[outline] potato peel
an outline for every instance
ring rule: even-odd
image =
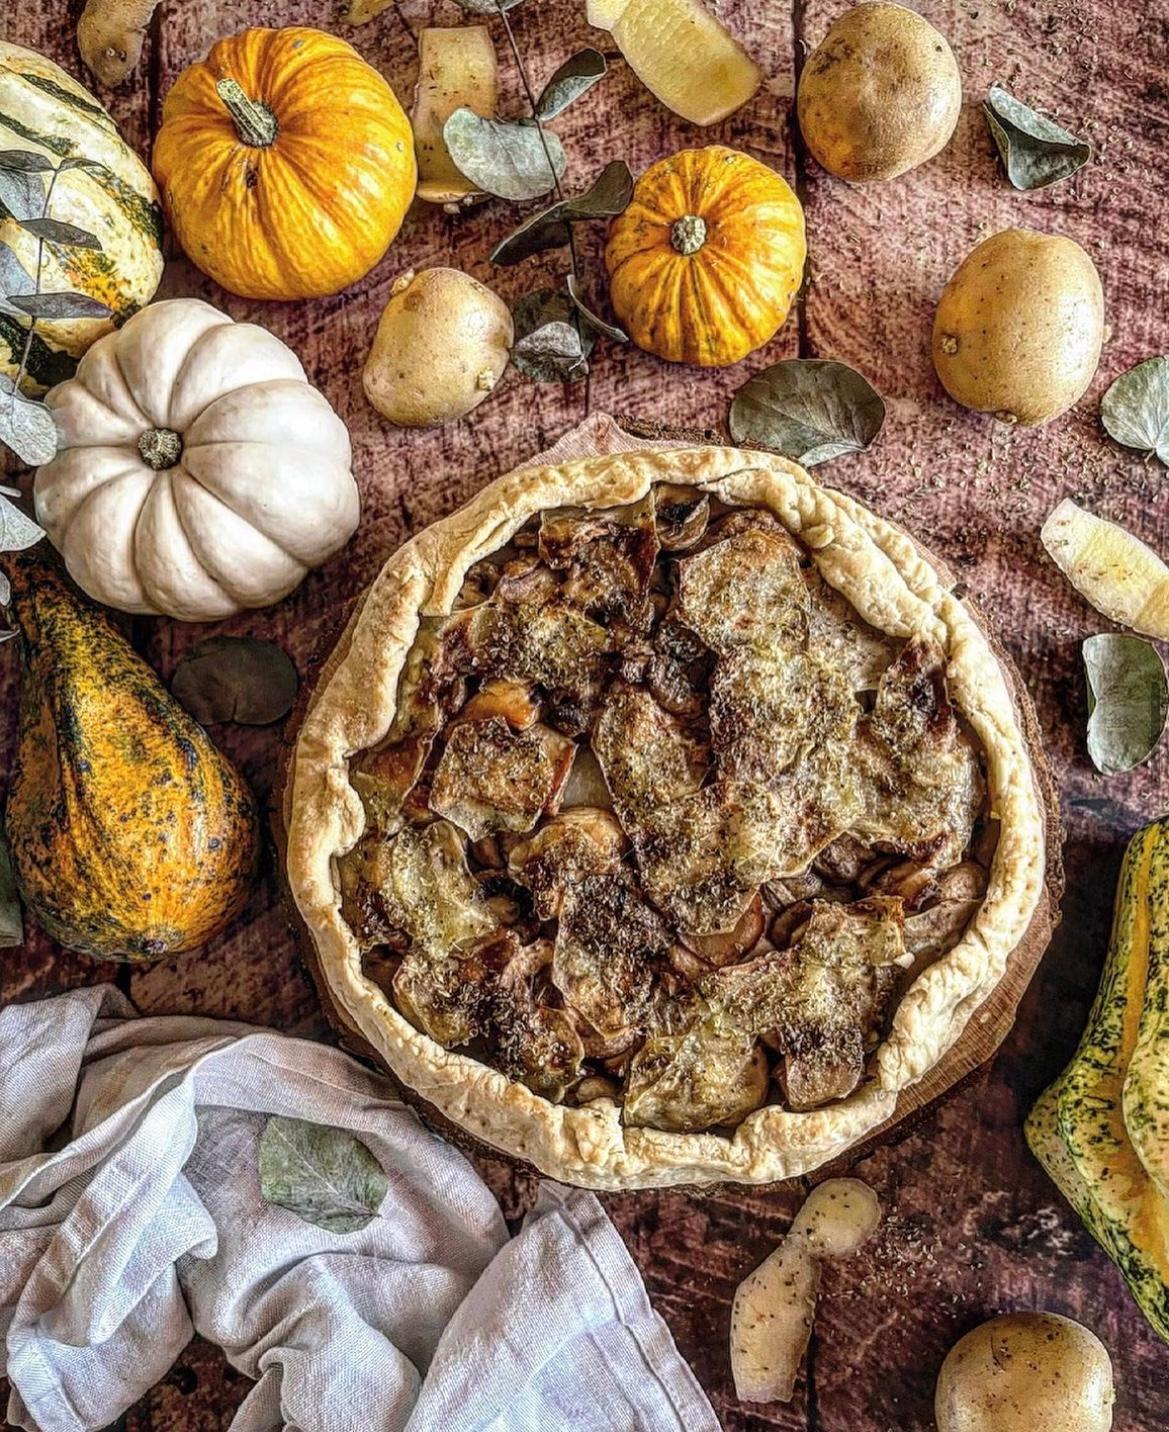
[[[790,1401],[811,1334],[820,1279],[821,1259],[844,1259],[857,1251],[876,1231],[882,1216],[879,1200],[868,1186],[856,1179],[831,1179],[817,1186],[806,1199],[782,1242],[736,1289],[731,1324],[731,1368],[737,1397],[744,1402]]]
[[[1068,498],[1059,504],[1044,524],[1040,534],[1044,547],[1074,587],[1098,612],[1137,632],[1158,639],[1169,640],[1169,567],[1147,546],[1123,527],[1088,513]]]

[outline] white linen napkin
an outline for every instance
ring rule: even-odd
[[[186,1017],[138,1018],[120,992],[108,986],[0,1010],[0,1329],[11,1388],[8,1422],[31,1432],[75,1432],[107,1426],[160,1379],[196,1329],[256,1383],[231,1424],[235,1432],[392,1432],[719,1432],[711,1406],[647,1298],[639,1273],[595,1196],[546,1183],[517,1236],[511,1239],[495,1199],[461,1152],[429,1132],[381,1079],[335,1049],[228,1022]],[[272,1113],[351,1131],[371,1150],[390,1184],[377,1216],[361,1231],[334,1234],[261,1197],[256,1146]]]

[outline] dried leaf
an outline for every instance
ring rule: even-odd
[[[514,305],[512,313],[515,332],[511,360],[523,375],[537,382],[570,382],[585,376],[588,371],[588,358],[595,344],[595,337],[590,331],[581,332],[571,300],[563,290],[542,289],[525,295]]]
[[[36,173],[52,172],[57,166],[46,156],[27,150],[0,150],[0,169],[13,172]]]
[[[1046,187],[1071,176],[1089,160],[1091,146],[1029,107],[996,84],[991,89],[983,106],[990,130],[1009,181],[1017,189],[1026,191]]]
[[[808,467],[839,456],[865,450],[876,437],[884,421],[885,407],[881,398],[862,375],[846,365],[833,360],[795,359],[778,362],[755,376],[739,389],[732,402],[729,418],[730,431],[735,442],[749,442],[777,452]]]
[[[111,316],[113,311],[108,306],[86,294],[74,291],[64,291],[51,293],[11,294],[7,296],[10,304],[24,314],[40,319],[101,318]]]
[[[1155,748],[1163,732],[1169,710],[1169,683],[1161,656],[1150,643],[1138,637],[1115,633],[1105,633],[1086,638],[1082,647],[1088,690],[1087,748],[1095,767],[1104,774],[1115,774],[1131,769],[1145,761]]]
[[[476,188],[504,199],[523,201],[540,197],[551,190],[565,170],[566,161],[562,145],[556,135],[526,120],[504,121],[480,116],[468,107],[461,107],[452,113],[443,127],[443,139],[457,169]]]
[[[5,497],[0,497],[0,551],[20,551],[32,546],[46,535],[44,531]]]
[[[286,653],[271,641],[221,636],[208,639],[195,648],[177,667],[171,682],[171,691],[193,718],[205,726],[227,721],[248,725],[269,725],[285,716],[295,701],[299,683],[296,669]]]
[[[31,218],[19,220],[21,227],[37,238],[65,246],[86,248],[100,251],[103,247],[97,236],[80,227],[49,218]]]
[[[455,0],[468,13],[478,15],[496,15],[516,8],[523,0]]]
[[[362,1230],[375,1218],[388,1190],[388,1178],[369,1148],[349,1131],[276,1115],[270,1117],[258,1144],[258,1167],[261,1193],[266,1202],[286,1209],[305,1221],[338,1235]]]
[[[628,335],[620,328],[602,319],[589,308],[579,294],[576,275],[570,272],[566,277],[566,287],[570,298],[577,311],[590,327],[617,342],[629,343]]]
[[[612,217],[623,212],[632,198],[633,183],[632,176],[625,161],[615,160],[606,165],[589,189],[580,195],[563,200],[526,220],[518,229],[500,242],[490,256],[492,262],[505,266],[517,264],[530,255],[551,248],[567,245],[570,237],[569,223]]]
[[[13,381],[5,375],[0,375],[0,404],[0,441],[7,445],[23,462],[31,466],[40,466],[52,460],[57,450],[57,432],[52,416],[43,403],[34,401],[15,391]]]
[[[10,216],[20,222],[40,217],[44,210],[45,196],[45,183],[39,172],[9,170],[0,165],[0,207]]]
[[[607,71],[607,64],[603,55],[594,48],[585,48],[572,56],[560,66],[545,86],[536,104],[536,115],[543,121],[551,120],[560,114],[601,79]]]
[[[1121,445],[1154,455],[1164,464],[1169,467],[1169,356],[1158,356],[1142,362],[1118,377],[1110,386],[1101,399],[1101,420],[1108,434]]]
[[[0,829],[0,948],[10,948],[22,945],[24,940],[22,912],[7,845],[2,829]]]

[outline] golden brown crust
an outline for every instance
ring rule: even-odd
[[[343,1016],[384,1058],[396,1076],[466,1131],[566,1182],[604,1189],[727,1181],[770,1182],[804,1174],[839,1155],[893,1113],[898,1091],[920,1079],[939,1062],[1000,978],[1040,899],[1045,871],[1044,824],[1030,761],[1006,677],[985,636],[936,568],[906,534],[842,494],[821,487],[795,465],[775,456],[724,447],[629,452],[518,470],[491,484],[459,512],[425,530],[390,558],[364,600],[305,717],[292,760],[288,806],[288,881],[333,1000]],[[449,612],[470,564],[506,543],[524,522],[544,508],[566,505],[605,507],[635,502],[661,481],[700,487],[732,505],[766,506],[808,548],[822,576],[846,597],[869,624],[901,639],[921,630],[947,650],[949,692],[984,747],[992,809],[1002,826],[984,903],[957,947],[925,971],[905,994],[877,1056],[877,1078],[834,1106],[795,1114],[772,1104],[747,1117],[732,1135],[669,1133],[623,1126],[618,1105],[606,1100],[575,1108],[549,1102],[476,1060],[447,1050],[416,1030],[362,973],[360,950],[340,914],[334,861],[359,838],[364,821],[361,803],[349,782],[348,759],[383,739],[393,719],[398,678],[422,615]]]

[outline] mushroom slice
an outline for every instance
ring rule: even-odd
[[[538,683],[551,693],[566,695],[587,714],[598,704],[611,640],[604,628],[570,606],[557,600],[542,603],[493,601],[470,612],[470,639],[477,669],[489,676]]]
[[[959,726],[946,692],[944,651],[932,641],[917,636],[909,641],[882,677],[872,713],[859,731],[855,749],[865,790],[865,810],[852,827],[857,835],[940,870],[956,863],[970,842],[974,823],[983,802],[984,785],[974,748]]]
[[[459,721],[485,720],[501,716],[514,731],[525,730],[535,722],[539,714],[539,706],[530,683],[503,679],[487,680],[462,708],[459,714]]]
[[[454,822],[475,841],[496,830],[530,832],[542,813],[554,809],[571,767],[574,750],[573,743],[546,727],[538,725],[514,732],[506,720],[499,716],[483,721],[465,721],[452,727],[431,785],[430,806],[435,813]]]
[[[627,830],[635,829],[655,811],[700,788],[709,761],[705,749],[686,734],[678,721],[663,710],[646,690],[617,683],[606,694],[591,745],[601,767],[616,810]]]
[[[745,1402],[790,1402],[811,1334],[820,1281],[820,1266],[804,1235],[789,1233],[770,1256],[739,1285],[733,1302],[731,1325],[731,1365],[736,1397]]]
[[[717,968],[739,961],[756,945],[763,934],[765,922],[762,897],[756,894],[731,932],[703,936],[691,935],[686,938],[686,945],[706,963]]]
[[[627,1125],[651,1127],[671,1132],[695,1132],[719,1125],[735,1125],[763,1103],[768,1089],[768,1067],[765,1053],[756,1040],[741,1033],[719,1029],[699,1019],[681,1035],[651,1034],[631,1061],[626,1081],[623,1117]]]
[[[957,900],[942,900],[926,909],[906,917],[904,935],[906,952],[913,960],[911,968],[914,972],[936,960],[953,949],[980,908],[980,899],[961,899]]]
[[[864,622],[844,596],[831,587],[815,569],[805,574],[810,593],[809,614],[809,647],[827,664],[839,672],[854,692],[874,691],[895,654],[895,648],[888,638]]]
[[[564,894],[555,942],[551,979],[567,1003],[603,1036],[615,1035],[642,1025],[651,1000],[657,971],[669,946],[669,933],[657,914],[642,900],[631,880],[623,874],[588,876],[571,886]]]
[[[669,552],[688,550],[697,544],[705,534],[710,520],[710,501],[708,496],[692,487],[660,483],[654,490],[654,512],[657,535],[662,550]]]
[[[639,631],[648,627],[650,616],[648,597],[658,553],[658,544],[650,498],[627,507],[594,512],[580,509],[568,509],[542,514],[538,552],[552,569],[566,569],[564,597],[588,615],[608,624],[618,622]]]
[[[741,645],[719,657],[710,686],[710,714],[712,745],[723,771],[765,784],[809,752],[827,743],[848,740],[861,710],[845,679],[815,655],[778,643]]]
[[[807,632],[809,596],[795,546],[786,533],[753,526],[678,562],[677,576],[677,611],[682,620],[716,651],[724,653],[741,644],[778,639],[801,644]]]
[[[567,810],[555,816],[533,835],[516,846],[510,854],[509,868],[511,876],[530,890],[535,914],[543,921],[558,917],[566,890],[585,876],[615,873],[619,869],[626,842],[620,826],[611,813],[599,808],[583,806]]]
[[[791,1108],[808,1109],[849,1094],[862,1077],[866,1038],[882,1021],[900,969],[905,963],[900,900],[877,897],[848,906],[816,900],[798,943],[790,949],[721,970],[702,984],[702,993],[730,1027],[768,1036],[784,1051],[786,1091]]]

